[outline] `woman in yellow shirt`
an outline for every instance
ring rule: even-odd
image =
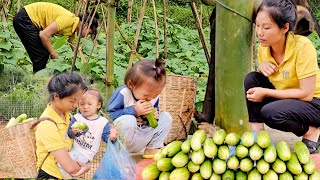
[[[252,72],[247,75],[244,83],[246,95],[246,99],[249,118],[253,130],[258,131],[264,130],[264,123],[272,128],[287,132],[291,132],[298,136],[302,136],[302,140],[307,146],[311,153],[316,153],[319,146],[319,132],[318,127],[320,127],[320,73],[317,62],[317,54],[315,49],[310,40],[304,36],[295,35],[291,32],[296,24],[296,11],[294,6],[290,0],[263,0],[258,10],[256,20],[256,34],[260,42],[258,49],[259,66],[257,72]]]
[[[54,59],[58,59],[59,57],[55,50],[54,50],[50,41],[50,37],[53,35],[64,35],[69,36],[69,43],[73,44],[72,43],[76,32],[80,32],[81,26],[82,26],[81,21],[86,22],[82,31],[82,37],[86,34],[92,34],[92,38],[96,36],[98,23],[98,14],[94,18],[89,28],[88,25],[90,18],[91,20],[91,15],[86,15],[84,19],[82,17],[84,16],[80,15],[79,17],[62,7],[58,5],[52,3],[44,2],[38,2],[27,5],[18,12],[13,19],[13,25],[15,30],[22,42],[28,53],[33,65],[33,73],[45,68],[48,60],[49,56]]]
[[[81,77],[76,74],[62,73],[54,76],[48,83],[48,89],[50,96],[50,102],[40,117],[50,117],[55,122],[47,121],[41,121],[36,127],[35,136],[36,142],[37,168],[39,171],[38,179],[64,179],[57,165],[58,162],[63,169],[63,170],[75,177],[80,175],[88,171],[90,167],[90,164],[83,164],[72,159],[68,153],[72,145],[72,141],[67,134],[69,124],[71,117],[69,113],[78,106],[78,102],[82,96],[84,91],[86,88]]]

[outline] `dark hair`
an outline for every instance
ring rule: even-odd
[[[61,73],[52,77],[48,84],[48,89],[50,96],[50,100],[52,100],[55,93],[59,95],[59,98],[63,99],[64,98],[70,96],[74,94],[80,90],[84,90],[87,88],[86,87],[81,77],[81,76],[78,75],[73,73]]]
[[[291,1],[292,0],[263,0],[257,11],[257,15],[260,11],[266,11],[269,15],[275,22],[278,26],[279,28],[283,28],[287,22],[288,24],[289,22],[289,31],[293,31],[295,27],[296,23],[297,16],[295,7]]]
[[[103,105],[103,98],[99,90],[93,87],[89,87],[87,88],[85,93],[90,93],[98,98],[98,101],[101,103],[101,107],[97,110],[101,110],[101,109]]]
[[[95,38],[97,34],[97,30],[99,17],[98,13],[95,13],[92,20],[90,27],[91,30],[92,28],[91,38],[93,39]],[[87,13],[85,16],[84,20],[83,18],[83,14],[79,15],[80,21],[85,22],[83,23],[87,23],[89,24],[92,17],[92,14]]]
[[[154,78],[156,82],[161,82],[165,83],[166,76],[165,65],[164,60],[160,59],[158,59],[154,61],[152,60],[141,60],[139,61],[130,68],[127,72],[124,80],[126,85],[128,86],[130,82],[130,84],[135,86],[139,86],[140,85],[144,82],[147,77],[152,77]]]

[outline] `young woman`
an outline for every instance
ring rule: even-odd
[[[264,0],[258,10],[256,18],[256,34],[260,42],[258,49],[259,66],[257,72],[252,72],[247,75],[244,83],[246,95],[247,106],[249,117],[253,130],[259,131],[264,129],[264,123],[272,128],[287,132],[291,132],[298,136],[302,136],[302,141],[306,144],[309,149],[310,153],[316,153],[319,145],[318,138],[319,138],[320,114],[320,73],[317,62],[317,53],[311,41],[305,37],[293,34],[292,31],[296,23],[296,11],[294,6],[290,0]]]
[[[166,82],[166,75],[163,61],[159,60],[154,61],[148,60],[143,60],[138,62],[127,71],[125,78],[125,85],[120,87],[114,91],[109,101],[107,109],[114,121],[115,126],[119,128],[120,134],[120,138],[126,145],[128,152],[138,152],[144,149],[144,158],[152,158],[154,153],[160,148],[164,146],[164,141],[168,134],[172,123],[172,118],[168,112],[158,112],[159,96]],[[155,109],[155,118],[159,119],[157,128],[151,128],[145,116]]]
[[[86,88],[81,77],[79,75],[66,73],[62,73],[54,76],[49,82],[48,89],[50,96],[50,101],[41,116],[42,117],[50,117],[54,122],[48,121],[41,121],[36,127],[35,135],[36,141],[37,167],[39,170],[39,174],[37,178],[42,179],[63,179],[63,177],[59,170],[57,163],[59,163],[64,170],[73,176],[78,176],[88,171],[91,165],[87,164],[83,164],[72,159],[71,158],[68,152],[71,148],[72,144],[72,139],[68,137],[68,125],[69,127],[71,117],[69,113],[78,106],[78,102],[82,96],[85,88]]]
[[[78,17],[74,14],[60,6],[52,3],[44,2],[38,2],[27,5],[18,12],[13,19],[13,25],[15,30],[22,42],[28,53],[33,65],[33,73],[45,68],[48,60],[49,56],[53,59],[58,59],[59,57],[52,45],[49,38],[53,35],[65,35],[70,37],[68,41],[72,44],[76,32],[80,32],[80,29],[82,25],[80,21],[87,22],[91,19],[91,15],[86,15],[84,20],[81,15]],[[94,38],[97,32],[98,20],[97,14],[93,19],[93,20],[89,28],[86,23],[82,32],[83,37],[86,33],[91,34]]]

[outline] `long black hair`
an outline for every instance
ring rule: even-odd
[[[295,7],[291,0],[263,0],[257,11],[257,15],[260,11],[266,11],[269,15],[275,22],[279,27],[279,28],[283,28],[287,22],[288,24],[289,22],[289,31],[293,31],[295,27],[296,23],[297,16]]]
[[[47,88],[50,95],[50,101],[53,100],[53,96],[56,94],[58,94],[60,99],[62,99],[66,97],[71,96],[80,90],[84,90],[87,88],[82,79],[81,76],[73,73],[61,73],[52,77],[48,84]]]
[[[94,39],[96,37],[97,33],[98,24],[99,17],[98,13],[95,13],[93,17],[92,22],[90,26],[90,29],[92,29],[91,38]],[[80,21],[82,21],[84,23],[89,23],[91,19],[93,14],[91,14],[87,13],[85,16],[84,20],[83,18],[83,14],[81,14],[79,15]]]

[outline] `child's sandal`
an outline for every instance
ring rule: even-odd
[[[311,154],[315,154],[317,153],[317,149],[319,145],[318,142],[316,142],[306,139],[302,139],[302,141],[307,147],[310,153]]]

